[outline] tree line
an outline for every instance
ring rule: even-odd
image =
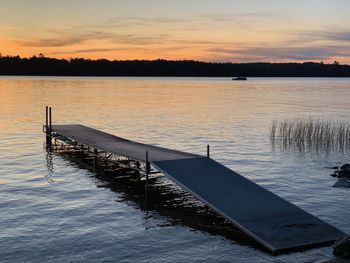
[[[222,63],[204,62],[189,60],[178,60],[178,61],[158,59],[159,60],[114,60],[100,59],[94,60],[81,58],[63,59],[59,59],[46,57],[41,54],[28,58],[22,58],[19,56],[0,56],[0,75],[20,75],[63,76],[174,76],[217,77],[248,76],[246,77],[350,77],[350,65],[342,65],[337,62],[330,64],[310,62],[298,63],[269,63],[265,62],[255,63]]]

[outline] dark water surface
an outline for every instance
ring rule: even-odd
[[[344,231],[350,233],[350,189],[332,188],[335,181],[329,174],[333,171],[328,167],[350,162],[349,153],[321,153],[272,150],[269,140],[269,127],[272,120],[288,117],[302,117],[333,118],[350,121],[350,79],[255,78],[244,82],[233,82],[228,79],[210,78],[102,78],[0,77],[0,262],[252,262],[311,262],[331,256],[331,248],[326,247],[274,257],[253,244],[232,227],[200,204],[192,197],[162,177],[153,179],[155,201],[146,208],[142,186],[124,181],[114,181],[97,175],[71,158],[58,154],[47,155],[43,147],[44,137],[41,131],[44,120],[44,106],[49,105],[53,107],[53,122],[63,124],[80,123],[129,139],[205,155],[207,143],[211,145],[211,154],[213,158],[286,199]]]

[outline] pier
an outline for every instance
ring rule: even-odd
[[[46,135],[46,143],[49,151],[55,145],[65,144],[74,147],[81,147],[92,153],[94,157],[94,164],[98,165],[99,158],[118,164],[122,168],[126,168],[135,171],[137,175],[144,178],[147,187],[149,174],[161,173],[194,196],[273,253],[278,253],[291,250],[301,249],[329,244],[345,233],[287,201],[210,158],[210,150],[208,145],[206,155],[203,156],[132,141],[79,124],[65,125],[52,125],[51,108],[46,107],[46,123],[43,130]]]

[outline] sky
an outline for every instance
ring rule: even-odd
[[[350,65],[350,0],[344,0],[135,0],[5,0],[0,0],[0,54],[5,55],[17,55],[28,57],[41,53],[48,57],[67,58],[80,57],[93,59],[104,58],[112,60],[147,59],[162,59],[179,60],[186,59],[217,62],[299,62],[310,61],[330,63],[336,61]]]

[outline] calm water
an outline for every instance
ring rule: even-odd
[[[48,156],[43,148],[44,137],[41,131],[44,120],[44,108],[46,104],[53,107],[53,122],[62,124],[81,123],[130,139],[205,155],[207,143],[211,145],[211,155],[214,159],[346,232],[350,233],[350,190],[331,187],[335,181],[329,174],[332,170],[326,167],[342,164],[350,161],[349,155],[334,153],[324,154],[289,152],[272,149],[268,136],[269,126],[272,120],[288,117],[314,116],[320,118],[335,118],[350,121],[350,79],[251,79],[246,82],[233,82],[229,79],[185,78],[68,78],[28,77],[0,77],[0,258],[2,262],[231,262],[311,262],[331,256],[331,249],[327,247],[274,257],[236,236],[230,226],[211,215],[203,216],[207,211],[186,194],[163,178],[155,179],[162,201],[155,201],[151,208],[145,209],[142,193],[123,183],[113,182],[100,177],[65,156],[55,154]]]

